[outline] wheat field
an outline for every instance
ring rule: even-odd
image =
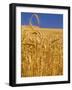
[[[36,26],[22,26],[21,29],[21,77],[28,77],[43,76],[52,76],[63,75],[63,31],[62,29],[44,28],[40,28]]]

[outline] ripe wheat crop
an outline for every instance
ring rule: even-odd
[[[21,77],[26,77],[41,76],[50,76],[63,75],[63,31],[62,29],[58,30],[60,29],[53,29],[43,28],[39,28],[35,26],[34,25],[33,29],[29,26],[22,26],[21,31]]]

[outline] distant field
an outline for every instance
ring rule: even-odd
[[[22,26],[21,29],[21,77],[26,77],[41,76],[50,76],[63,75],[63,30],[61,29],[56,29],[46,28],[48,29],[44,28],[40,28],[35,26]]]

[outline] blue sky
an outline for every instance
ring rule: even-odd
[[[63,15],[61,14],[51,14],[37,13],[27,13],[21,12],[21,25],[29,25],[29,21],[32,15],[32,14],[36,14],[39,18],[40,27],[45,28],[63,28]],[[32,25],[37,26],[38,26],[37,20],[35,16],[33,17],[31,23],[32,21]]]

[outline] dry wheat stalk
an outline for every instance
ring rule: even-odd
[[[47,76],[58,75],[62,75],[63,73],[63,40],[62,33],[58,32],[50,32],[46,30],[37,30],[39,31],[35,30],[34,31],[32,30],[22,30],[21,45],[21,55],[22,59],[21,72],[22,77],[38,76]]]

